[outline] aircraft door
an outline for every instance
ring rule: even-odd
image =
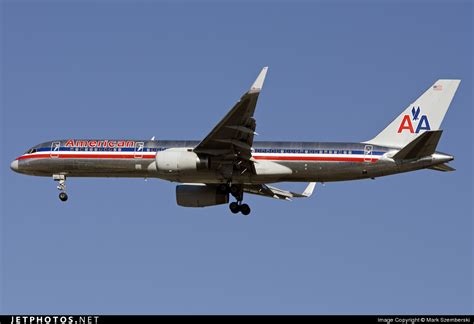
[[[136,142],[135,145],[134,158],[142,158],[143,156],[144,146],[144,142]]]
[[[50,157],[53,158],[57,158],[59,157],[60,143],[59,141],[55,141],[57,142],[53,142],[51,145]]]
[[[365,145],[364,150],[364,162],[372,162],[373,150],[373,146],[371,145]]]

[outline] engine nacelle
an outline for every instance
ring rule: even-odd
[[[223,192],[219,190],[217,186],[213,185],[178,185],[176,188],[176,201],[179,206],[188,207],[203,207],[229,203],[229,194]]]
[[[187,151],[179,150],[165,150],[157,153],[156,158],[156,163],[157,171],[161,173],[181,173],[185,172],[194,171],[201,169],[207,168],[208,163],[208,159],[204,157],[199,157],[196,153]]]

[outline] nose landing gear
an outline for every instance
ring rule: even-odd
[[[57,189],[61,191],[59,195],[59,199],[64,202],[67,201],[68,197],[67,193],[65,192],[66,188],[66,176],[64,175],[53,175],[53,180],[58,181],[59,183],[57,187]]]

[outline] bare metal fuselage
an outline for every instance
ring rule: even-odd
[[[215,166],[220,162],[210,157],[205,165],[194,170],[171,172],[158,170],[156,156],[167,150],[191,151],[200,142],[194,141],[94,140],[82,140],[74,142],[62,140],[48,142],[35,146],[12,163],[12,170],[29,175],[44,176],[63,175],[67,177],[121,177],[158,178],[170,181],[186,183],[225,183],[230,180]],[[431,167],[452,160],[452,156],[436,152],[430,156],[419,159],[400,162],[391,158],[399,149],[356,143],[264,142],[255,141],[252,150],[252,159],[255,164],[255,173],[246,171],[232,174],[232,183],[252,184],[271,183],[287,181],[296,182],[326,182],[372,178]]]

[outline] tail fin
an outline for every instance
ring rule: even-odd
[[[406,109],[381,132],[375,137],[366,143],[374,145],[402,148],[426,131],[434,130],[438,130],[460,83],[460,80],[438,80],[414,102],[407,107]]]

